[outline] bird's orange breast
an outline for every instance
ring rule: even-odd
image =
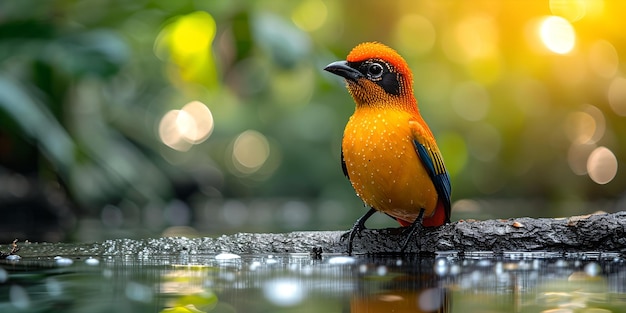
[[[438,194],[429,176],[418,157],[413,144],[413,135],[409,126],[409,122],[412,118],[411,113],[404,110],[390,108],[360,107],[353,115],[346,126],[342,144],[343,157],[350,181],[360,198],[368,205],[378,210],[405,221],[412,222],[417,218],[421,208],[425,209],[424,216],[428,217],[434,214],[438,199]]]

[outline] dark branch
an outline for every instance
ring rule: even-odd
[[[520,218],[504,220],[462,221],[435,228],[425,228],[420,236],[414,240],[421,240],[421,245],[416,241],[410,242],[405,252],[416,252],[419,245],[425,252],[448,251],[470,252],[487,251],[493,252],[524,251],[576,252],[594,251],[609,252],[626,252],[626,212],[611,213],[557,219],[541,218]],[[239,254],[304,253],[312,253],[319,255],[319,247],[323,253],[345,253],[347,248],[347,237],[341,238],[345,231],[312,231],[275,234],[242,233],[214,238],[165,238],[138,240],[123,239],[109,240],[101,243],[76,245],[66,244],[28,244],[22,246],[22,256],[70,255],[74,256],[121,255],[133,255],[144,256],[182,253],[196,255],[226,252]],[[399,252],[404,239],[401,227],[377,230],[366,229],[354,238],[354,253],[380,253]]]

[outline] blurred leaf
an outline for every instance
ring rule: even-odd
[[[34,39],[51,38],[54,33],[54,28],[47,22],[35,20],[20,20],[16,21],[10,21],[0,24],[0,39],[4,40],[11,39]]]
[[[107,30],[95,30],[66,36],[55,42],[48,48],[42,56],[43,59],[48,61],[51,65],[55,65],[62,69],[68,73],[78,76],[91,74],[102,77],[108,77],[118,72],[121,67],[129,58],[129,50],[125,42],[114,32]]]
[[[281,17],[273,14],[264,12],[254,15],[252,21],[252,29],[255,41],[259,46],[268,51],[275,63],[287,68],[293,67],[300,61],[308,56],[312,45],[309,36]]]
[[[30,96],[31,91],[19,82],[12,79],[3,73],[0,73],[0,108],[10,115],[28,137],[41,147],[55,165],[65,173],[73,164],[75,147],[72,140],[65,130],[46,107],[35,98]]]

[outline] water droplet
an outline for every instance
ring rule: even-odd
[[[56,256],[54,259],[57,265],[64,266],[68,266],[73,264],[73,260],[70,259],[65,257]]]
[[[217,260],[232,260],[239,259],[242,257],[240,256],[235,254],[229,253],[221,253],[215,256],[216,261]]]
[[[333,257],[328,260],[328,264],[339,265],[351,264],[355,263],[356,260],[352,257],[344,256],[336,256],[338,257]]]

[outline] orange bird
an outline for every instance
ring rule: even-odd
[[[344,130],[341,159],[343,171],[350,181],[357,194],[370,209],[367,213],[357,220],[349,234],[348,254],[352,253],[352,242],[355,235],[365,228],[365,221],[376,211],[382,212],[397,220],[403,226],[411,226],[402,248],[404,250],[415,231],[423,226],[439,226],[450,222],[450,206],[451,184],[439,149],[431,131],[421,116],[413,92],[412,74],[406,62],[395,50],[381,43],[368,42],[357,45],[347,56],[347,60],[334,62],[325,67],[326,71],[344,78],[349,92],[356,103],[356,108]]]

